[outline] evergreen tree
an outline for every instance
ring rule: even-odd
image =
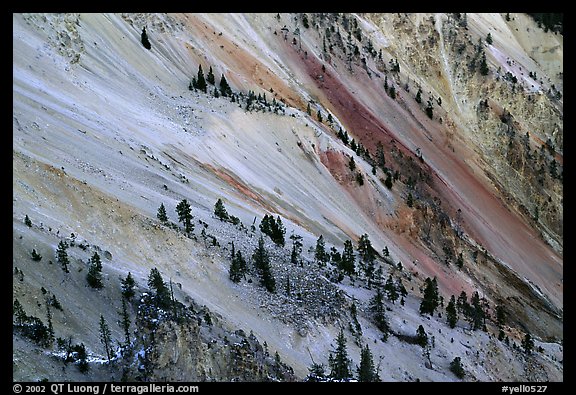
[[[48,325],[47,326],[47,344],[53,344],[55,338],[53,326],[52,321],[52,316],[50,308],[50,304],[46,300],[46,309],[47,321]]]
[[[392,275],[390,274],[384,286],[384,289],[386,292],[388,298],[393,304],[399,298],[399,294],[395,284],[394,283],[392,277]]]
[[[329,361],[331,370],[330,374],[330,378],[334,380],[349,381],[352,377],[351,371],[350,367],[352,362],[348,355],[345,336],[343,330],[341,329],[338,336],[336,340],[336,349],[334,352],[334,354],[330,353],[332,357]]]
[[[285,234],[286,230],[280,217],[281,216],[277,216],[276,220],[275,225],[273,228],[273,235],[272,239],[274,243],[280,246],[284,247],[285,243]]]
[[[406,202],[408,206],[408,207],[412,208],[414,203],[412,194],[410,193],[412,192],[409,192],[407,198]]]
[[[306,381],[309,382],[321,382],[326,380],[326,377],[325,366],[322,364],[317,363],[313,362],[311,366],[311,367],[308,368],[309,372],[308,376],[306,377]]]
[[[324,240],[323,235],[320,235],[318,239],[317,239],[315,251],[315,259],[319,266],[325,266],[327,262],[329,257],[325,249],[325,244]]]
[[[462,253],[461,252],[458,256],[456,263],[457,267],[461,269],[463,268],[464,262]]]
[[[80,343],[79,345],[75,345],[73,350],[76,354],[76,357],[78,361],[78,368],[81,373],[87,373],[89,369],[89,365],[87,361],[87,354],[86,349],[84,343]]]
[[[353,246],[351,240],[346,240],[344,243],[344,247],[341,260],[341,265],[340,267],[343,272],[351,276],[355,274],[355,260]]]
[[[428,100],[426,109],[425,110],[427,116],[431,119],[433,119],[433,108],[431,100]]]
[[[358,247],[357,249],[361,258],[363,262],[369,262],[374,261],[376,252],[372,245],[368,234],[363,234],[360,238],[358,243]]]
[[[356,336],[361,337],[362,335],[362,329],[357,317],[357,307],[354,301],[353,300],[351,307],[351,311],[352,321],[350,324],[350,328],[352,332],[356,334]]]
[[[158,210],[157,213],[157,219],[161,221],[162,223],[166,223],[168,220],[167,214],[166,211],[165,207],[162,202],[161,205]]]
[[[42,256],[37,253],[35,249],[33,249],[31,253],[31,256],[34,261],[40,261],[42,258]]]
[[[193,217],[191,213],[191,207],[185,198],[176,206],[176,211],[178,215],[179,221],[183,223],[185,228],[185,232],[188,233],[192,232],[194,230],[194,226],[191,221]]]
[[[125,279],[124,278],[121,282],[122,286],[122,297],[130,301],[135,294],[134,288],[135,286],[135,282],[131,274],[131,272],[129,272]]]
[[[232,96],[232,91],[224,75],[224,74],[221,75],[220,86],[220,92],[223,97]]]
[[[213,73],[212,67],[210,65],[209,71],[207,74],[206,78],[206,82],[207,82],[212,85],[216,84],[215,83],[215,77]]]
[[[58,248],[56,252],[57,256],[57,260],[61,265],[65,273],[69,273],[68,265],[70,263],[68,258],[67,251],[68,246],[66,242],[61,240],[59,243]]]
[[[428,345],[428,337],[422,325],[419,325],[416,332],[416,340],[417,344],[424,348]]]
[[[320,123],[322,123],[323,120],[322,115],[320,109],[317,112],[317,118]]]
[[[531,337],[530,333],[527,332],[521,342],[521,345],[524,350],[525,354],[531,354],[534,347],[534,342]]]
[[[245,275],[247,268],[246,262],[242,255],[240,250],[234,252],[234,244],[232,244],[232,260],[231,265],[229,271],[229,276],[232,281],[236,283],[240,282]]]
[[[360,365],[357,369],[358,379],[359,382],[376,382],[380,381],[374,363],[372,353],[367,343],[364,348],[362,348],[360,359]]]
[[[415,99],[417,103],[421,103],[422,101],[422,96],[421,98],[422,90],[423,89],[419,88],[416,95]]]
[[[32,223],[30,219],[26,213],[24,221],[25,225],[29,226],[27,227],[32,227]]]
[[[264,244],[264,240],[261,235],[258,242],[258,246],[255,250],[252,256],[253,262],[256,269],[261,278],[261,283],[269,292],[274,293],[276,289],[276,284],[275,279],[272,274],[270,265],[269,256]]]
[[[129,316],[128,310],[127,309],[126,302],[124,298],[122,298],[122,304],[121,319],[120,324],[124,332],[125,340],[125,347],[129,347],[131,342],[130,339],[130,326],[131,322]]]
[[[377,164],[383,171],[386,163],[385,157],[384,150],[382,143],[380,141],[377,143],[376,152],[376,156]]]
[[[143,27],[141,35],[141,42],[144,47],[149,50],[151,49],[151,45],[149,41],[145,27]]]
[[[293,242],[293,244],[291,254],[291,263],[296,264],[298,263],[300,254],[302,250],[303,243],[302,242],[302,236],[298,235],[297,235],[293,233],[290,237],[290,238]]]
[[[86,278],[89,286],[93,288],[99,289],[103,288],[102,275],[102,264],[99,256],[97,252],[94,253],[90,260],[90,266]]]
[[[221,221],[225,221],[229,220],[229,216],[225,207],[221,199],[219,198],[216,203],[214,207],[214,213]]]
[[[425,286],[423,299],[421,303],[419,308],[420,314],[426,314],[433,315],[435,310],[439,304],[439,297],[436,276],[432,280],[428,277],[425,281]]]
[[[103,345],[105,349],[108,360],[108,364],[110,364],[112,348],[112,343],[111,332],[102,314],[99,321],[100,334],[100,340]]]
[[[487,63],[486,56],[484,51],[483,50],[481,54],[480,67],[480,71],[481,75],[485,76],[489,74],[489,68]]]
[[[498,327],[501,328],[505,325],[506,321],[506,314],[503,306],[502,305],[498,305],[496,308],[496,318]]]
[[[453,295],[452,294],[449,302],[446,308],[447,321],[450,328],[454,328],[455,327],[457,322],[458,322],[458,318],[456,306],[455,296]]]
[[[207,85],[201,65],[200,64],[198,70],[197,74],[196,85],[197,88],[205,93],[207,92]]]
[[[460,378],[461,379],[465,376],[465,372],[461,363],[461,358],[456,356],[450,364],[450,371],[456,375],[456,377]]]
[[[384,298],[381,289],[377,288],[376,294],[370,301],[369,308],[372,313],[372,316],[377,328],[383,333],[382,340],[385,341],[388,339],[390,329],[389,326],[385,311]]]
[[[21,326],[28,322],[29,318],[25,312],[21,304],[18,299],[15,299],[13,303],[13,315],[15,316],[16,320],[16,325]]]
[[[389,189],[391,189],[393,185],[392,178],[392,177],[391,173],[387,173],[387,177],[385,181],[385,186]]]
[[[471,329],[475,330],[480,329],[483,327],[484,320],[485,316],[484,310],[482,306],[479,294],[476,290],[471,297],[471,306],[470,310],[469,319],[471,325]]]
[[[154,267],[150,271],[148,279],[148,286],[150,290],[154,292],[154,300],[157,307],[163,309],[167,310],[171,305],[171,301],[170,292],[160,273],[158,269]]]
[[[356,168],[356,166],[355,161],[353,156],[350,156],[350,157],[349,161],[348,166],[351,172],[354,172]]]
[[[486,43],[490,45],[492,45],[493,44],[493,40],[491,34],[492,33],[488,33],[486,39]]]
[[[309,116],[311,116],[311,110],[310,103],[308,102],[306,111]]]

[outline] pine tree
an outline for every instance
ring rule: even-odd
[[[423,348],[427,346],[428,344],[428,337],[422,325],[419,325],[416,332],[416,343],[418,344]]]
[[[65,273],[69,273],[68,265],[70,264],[68,257],[66,250],[67,250],[68,246],[66,242],[61,240],[59,243],[58,248],[56,252],[57,256],[57,260],[61,265]]]
[[[450,364],[450,371],[456,375],[456,377],[460,378],[461,379],[465,376],[465,372],[461,363],[461,358],[456,356]]]
[[[502,305],[498,305],[497,307],[496,305],[496,318],[498,327],[501,328],[505,325],[506,321],[506,315],[504,307]]]
[[[93,288],[99,289],[103,288],[102,275],[102,266],[100,258],[97,252],[94,253],[90,260],[90,266],[86,278],[89,286]]]
[[[352,321],[350,324],[351,331],[361,338],[362,335],[362,329],[357,317],[357,307],[354,301],[353,300],[351,307],[351,311]]]
[[[394,283],[392,277],[392,275],[390,274],[384,286],[384,290],[386,291],[388,299],[393,303],[399,298],[399,294],[395,284]]]
[[[475,330],[483,328],[483,321],[485,317],[484,308],[483,310],[479,294],[476,290],[472,295],[470,304],[471,306],[470,310],[469,319],[471,325],[471,329]]]
[[[143,27],[141,35],[141,42],[144,47],[149,50],[151,49],[151,45],[149,41],[145,27]]]
[[[224,74],[221,75],[220,86],[220,92],[223,97],[232,96],[232,91],[224,75]]]
[[[122,328],[124,332],[125,340],[125,347],[129,347],[131,343],[130,338],[130,325],[131,323],[125,300],[126,299],[122,298],[122,304],[121,319],[120,323]]]
[[[84,343],[80,343],[79,345],[75,345],[74,348],[74,352],[76,352],[76,357],[78,361],[78,368],[81,373],[87,373],[89,369],[89,365],[87,361],[87,354],[86,349]]]
[[[336,341],[336,349],[334,352],[334,354],[330,353],[332,357],[330,365],[331,372],[330,373],[330,377],[335,380],[349,381],[352,377],[350,369],[351,364],[351,360],[348,356],[346,341],[343,330],[341,328]]]
[[[325,266],[328,260],[328,254],[326,253],[324,240],[323,235],[320,235],[318,239],[317,239],[315,251],[315,259],[319,266]]]
[[[341,264],[341,270],[346,274],[350,276],[355,275],[355,260],[353,246],[351,240],[346,240],[344,243],[344,247],[342,255]]]
[[[372,353],[367,343],[364,348],[362,348],[360,359],[360,365],[357,369],[358,379],[359,382],[376,382],[380,381],[374,363]]]
[[[306,377],[306,381],[309,382],[321,382],[326,380],[326,377],[325,366],[322,364],[317,363],[313,362],[311,366],[308,368],[309,372],[308,376]]]
[[[132,276],[130,271],[126,277],[126,278],[121,281],[122,287],[122,297],[130,301],[135,294],[134,288],[135,286],[135,281]]]
[[[458,318],[456,306],[455,296],[453,295],[452,294],[449,302],[446,308],[446,311],[447,321],[450,328],[454,328],[458,322]]]
[[[286,230],[280,217],[281,216],[277,216],[275,224],[273,227],[273,235],[272,239],[276,245],[283,247],[285,246],[285,234]]]
[[[219,198],[216,203],[214,207],[214,214],[222,221],[227,221],[229,220],[229,216],[225,207],[221,199]]]
[[[197,74],[196,85],[197,88],[205,93],[207,92],[207,85],[201,65],[200,64],[198,70]]]
[[[293,244],[291,254],[291,263],[296,265],[299,261],[299,257],[302,250],[303,243],[302,242],[302,236],[298,235],[297,235],[293,233],[290,237],[290,238],[293,242]]]
[[[176,206],[176,211],[178,215],[179,221],[183,223],[185,228],[185,232],[188,233],[192,232],[194,230],[194,226],[191,221],[193,217],[191,213],[191,207],[185,198]]]
[[[388,322],[385,311],[384,298],[381,289],[377,288],[376,294],[370,301],[369,308],[372,313],[372,317],[375,323],[377,328],[381,331],[383,335],[382,340],[385,341],[388,339],[389,332],[390,330]]]
[[[387,177],[385,181],[385,186],[389,189],[391,189],[393,185],[392,177],[391,173],[387,173]]]
[[[485,76],[489,74],[489,68],[487,63],[486,56],[484,51],[483,50],[481,54],[480,67],[480,71],[481,75]]]
[[[154,300],[158,308],[167,309],[170,307],[171,303],[170,292],[160,273],[158,269],[154,267],[151,270],[148,279],[148,286],[154,293]]]
[[[422,101],[422,96],[421,98],[422,90],[423,89],[419,88],[416,95],[415,99],[417,103],[421,103]]]
[[[53,344],[55,338],[53,326],[52,321],[52,316],[50,308],[50,304],[46,300],[46,306],[47,324],[48,322],[47,329],[47,344]]]
[[[100,340],[103,345],[105,349],[108,360],[108,364],[110,364],[111,358],[112,347],[112,343],[111,332],[102,314],[99,321],[100,334]]]
[[[232,242],[232,260],[229,271],[229,277],[232,281],[236,283],[240,282],[242,278],[247,270],[247,266],[245,261],[242,255],[240,250],[235,252],[234,245]]]
[[[527,354],[531,354],[534,346],[534,341],[533,341],[531,336],[530,333],[527,332],[524,337],[522,341],[521,340],[521,345],[524,350],[525,353]]]
[[[157,219],[161,221],[162,223],[166,223],[168,220],[167,214],[166,211],[165,207],[162,202],[157,212]]]
[[[320,109],[317,112],[317,118],[320,123],[322,123],[323,120],[322,115]]]
[[[439,304],[439,297],[436,276],[432,280],[428,277],[425,281],[425,286],[423,299],[421,303],[419,308],[420,314],[426,314],[433,315],[435,310]]]
[[[427,116],[431,119],[433,119],[433,108],[431,100],[429,99],[427,103],[427,106],[425,110]]]
[[[356,166],[355,161],[353,156],[350,156],[350,157],[349,161],[348,166],[351,172],[354,172],[356,168]]]
[[[272,274],[270,265],[269,256],[264,244],[264,240],[261,235],[258,242],[258,246],[255,250],[252,256],[253,262],[255,267],[261,278],[260,282],[269,292],[274,293],[276,289],[276,284],[275,279]]]
[[[25,217],[24,222],[26,226],[31,227],[32,227],[32,223],[30,219],[26,213]]]
[[[311,111],[310,103],[308,102],[306,111],[309,116],[311,116],[312,112]]]
[[[486,39],[486,43],[490,45],[492,45],[493,44],[493,40],[491,34],[492,33],[488,33]]]
[[[460,269],[462,269],[464,264],[463,256],[461,252],[458,256],[456,263],[456,266]]]
[[[16,320],[16,325],[22,326],[23,325],[28,322],[29,318],[25,312],[21,304],[18,299],[15,299],[13,303],[13,315],[15,316]]]
[[[212,85],[216,84],[215,83],[215,77],[213,73],[212,67],[210,65],[209,71],[207,74],[206,78],[206,82],[207,82]]]
[[[407,198],[406,202],[408,206],[408,207],[412,208],[414,203],[412,194],[410,193],[412,192],[409,192]]]
[[[42,258],[42,256],[37,253],[35,249],[33,249],[31,253],[31,256],[34,261],[40,261]]]

